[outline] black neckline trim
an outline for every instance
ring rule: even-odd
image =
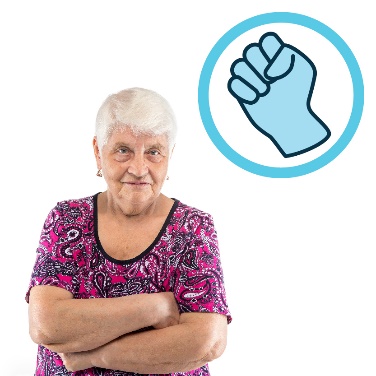
[[[102,192],[97,192],[93,197],[93,208],[94,214],[93,212],[94,220],[94,236],[99,250],[105,258],[114,263],[123,265],[132,263],[137,261],[150,252],[155,246],[159,241],[166,229],[179,203],[179,200],[172,198],[174,201],[173,205],[163,225],[158,234],[152,243],[142,252],[134,258],[125,260],[119,260],[112,257],[105,251],[100,241],[98,231],[98,203],[97,205],[98,195]]]

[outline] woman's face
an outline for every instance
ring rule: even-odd
[[[154,136],[143,134],[135,135],[128,127],[113,131],[107,142],[103,147],[100,155],[98,145],[95,137],[93,142],[98,168],[102,170],[103,176],[107,183],[111,200],[120,207],[124,214],[131,215],[139,214],[150,207],[157,199],[159,195],[167,174],[169,158],[169,147],[166,135]]]

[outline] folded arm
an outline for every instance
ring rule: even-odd
[[[55,352],[77,352],[91,350],[103,345],[125,334],[147,327],[163,328],[172,325],[178,324],[179,320],[178,306],[172,293],[168,292],[135,295],[113,298],[73,299],[72,294],[63,288],[52,286],[35,286],[30,290],[29,309],[29,325],[30,335],[33,341],[46,347]]]
[[[161,329],[128,334],[94,350],[76,353],[68,353],[60,354],[67,369],[71,371],[76,371],[92,367],[96,367],[119,370],[144,374],[182,372],[198,368],[219,357],[225,351],[227,336],[227,318],[223,315],[212,313],[183,313],[180,317],[179,325],[172,326]]]

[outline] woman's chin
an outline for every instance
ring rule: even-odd
[[[125,195],[121,195],[119,204],[123,213],[126,215],[131,216],[138,215],[148,211],[152,207],[155,202],[157,198],[149,193],[143,192],[134,193]]]

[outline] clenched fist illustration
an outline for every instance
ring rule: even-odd
[[[309,58],[296,48],[283,42],[275,32],[268,32],[261,37],[258,43],[252,43],[244,49],[242,58],[235,60],[231,66],[231,77],[228,82],[228,90],[237,100],[243,111],[253,126],[271,140],[285,158],[296,156],[309,151],[323,144],[330,137],[331,133],[328,127],[312,110],[310,104],[317,73],[316,68]]]

